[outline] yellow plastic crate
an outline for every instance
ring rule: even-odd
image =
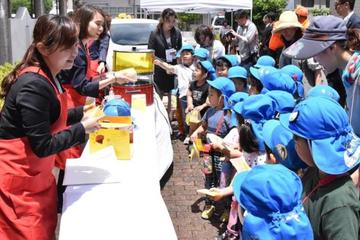
[[[111,117],[107,116],[100,120],[100,124],[102,127],[98,130],[94,132],[89,135],[90,147],[90,153],[96,152],[109,146],[113,146],[118,160],[131,160],[131,140],[132,130],[131,117]]]

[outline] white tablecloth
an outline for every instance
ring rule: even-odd
[[[165,135],[159,140],[159,132],[167,131],[168,126],[162,126],[155,122],[155,116],[159,117],[158,108],[153,105],[146,108],[146,112],[133,111],[135,127],[132,160],[119,160],[119,167],[122,163],[127,171],[120,177],[118,182],[103,184],[73,185],[68,187],[64,194],[64,203],[60,226],[59,240],[80,239],[102,239],[106,240],[119,239],[147,239],[168,240],[177,239],[173,225],[160,191],[159,180],[171,163],[173,154],[171,146],[170,137]],[[159,158],[159,154],[164,154],[164,148],[158,145],[159,142],[166,142],[167,155]],[[105,167],[101,171],[115,172]]]

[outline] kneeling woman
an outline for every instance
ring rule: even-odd
[[[52,173],[56,154],[73,146],[84,142],[86,134],[98,128],[97,119],[92,118],[83,112],[83,106],[68,111],[66,97],[64,90],[56,77],[60,70],[71,68],[78,51],[78,38],[76,25],[69,18],[52,15],[44,15],[38,19],[33,32],[33,40],[23,59],[7,77],[2,82],[1,96],[5,101],[0,117],[0,239],[5,240],[30,239],[45,240],[54,238],[54,234],[57,223],[56,194],[56,186],[55,179]]]

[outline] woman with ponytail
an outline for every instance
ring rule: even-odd
[[[38,18],[33,31],[33,41],[22,60],[8,76],[2,81],[0,97],[5,99],[0,118],[0,239],[4,240],[25,239],[32,239],[43,240],[54,239],[54,234],[57,223],[56,183],[52,171],[55,160],[55,154],[85,141],[85,134],[91,132],[99,127],[96,119],[90,117],[88,113],[84,113],[82,107],[68,110],[65,91],[56,76],[63,69],[71,69],[78,52],[78,35],[76,26],[69,18],[53,15],[45,15]]]

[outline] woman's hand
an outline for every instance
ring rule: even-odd
[[[105,63],[104,62],[100,62],[99,66],[98,66],[96,71],[101,75],[101,74],[105,73],[106,67],[105,68]]]
[[[126,69],[116,72],[114,72],[115,81],[120,84],[122,84],[132,82],[136,82],[137,80],[137,74],[134,68],[128,68],[130,69]]]
[[[81,123],[83,126],[85,130],[85,133],[88,134],[97,130],[100,128],[100,124],[98,122],[100,119],[104,117],[104,115],[103,114],[99,116],[94,116],[94,112],[91,110],[95,107],[91,107],[91,105],[88,105],[84,107],[84,114],[82,120],[81,118]]]

